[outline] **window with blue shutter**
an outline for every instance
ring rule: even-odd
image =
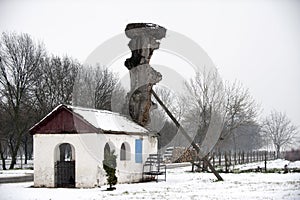
[[[140,139],[136,139],[135,142],[135,162],[138,163],[142,163],[142,140]]]

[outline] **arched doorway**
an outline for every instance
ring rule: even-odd
[[[73,146],[71,144],[67,143],[63,143],[58,146],[55,151],[56,151],[55,168],[55,187],[75,187],[75,150]]]

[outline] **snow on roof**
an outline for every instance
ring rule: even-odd
[[[73,106],[65,105],[66,107],[82,117],[88,122],[95,127],[101,129],[105,131],[121,132],[132,133],[146,133],[149,131],[148,130],[134,122],[130,120],[124,116],[118,113],[113,112],[105,110],[100,110]]]

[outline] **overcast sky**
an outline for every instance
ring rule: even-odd
[[[207,53],[217,67],[223,79],[232,81],[239,80],[248,88],[253,96],[264,110],[263,115],[274,109],[284,112],[293,120],[294,124],[300,126],[300,1],[284,0],[273,1],[267,0],[220,1],[178,1],[174,0],[154,1],[94,1],[90,0],[80,1],[72,0],[68,1],[56,0],[43,1],[39,0],[0,0],[0,31],[12,31],[28,33],[36,39],[44,42],[49,52],[61,55],[66,54],[84,62],[91,52],[102,43],[114,36],[124,32],[126,24],[134,22],[149,22],[156,23],[186,36],[198,43]]]

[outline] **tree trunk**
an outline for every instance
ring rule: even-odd
[[[5,170],[6,170],[6,162],[5,161],[6,159],[4,155],[4,151],[1,143],[0,141],[0,154],[2,162],[2,169]]]
[[[276,158],[279,159],[280,155],[280,146],[278,145],[276,145]]]
[[[204,162],[203,160],[202,170],[203,172],[207,172],[208,171],[208,167],[207,162]],[[204,157],[204,158],[209,161],[208,157],[209,159],[209,154]]]
[[[14,169],[15,163],[16,165],[17,157],[17,153],[20,145],[18,142],[16,146],[14,150],[13,148],[11,155],[11,160],[12,158],[11,163],[9,169]]]
[[[6,164],[5,159],[2,152],[1,153],[2,167],[3,170],[6,170]]]
[[[228,165],[228,156],[226,151],[225,154],[225,172],[228,173],[229,172]]]
[[[232,137],[233,136],[234,150],[236,153],[237,150],[236,137],[234,129],[232,135],[233,133]]]
[[[24,142],[24,155],[25,157],[24,164],[27,164],[28,156],[28,148],[27,150],[28,146],[28,137],[29,136],[25,135]]]
[[[27,148],[28,146],[26,141],[24,151],[25,157],[24,164],[27,164],[28,158],[28,152]]]
[[[21,140],[21,133],[19,133],[19,137],[17,139],[17,143],[15,147],[14,148],[12,144],[11,146],[13,147],[11,147],[12,151],[11,155],[12,159],[9,169],[14,169],[14,167],[16,163],[17,159],[15,158],[17,158],[17,154],[20,146]]]
[[[16,155],[14,154],[10,155],[12,156],[11,165],[10,163],[9,169],[14,169],[14,167],[16,163]]]

